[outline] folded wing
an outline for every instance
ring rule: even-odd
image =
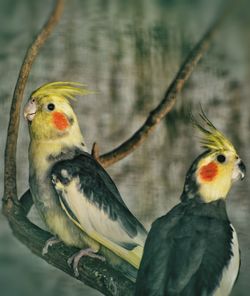
[[[71,220],[89,235],[93,238],[113,251],[136,267],[138,267],[142,250],[147,233],[142,225],[133,215],[129,210],[122,199],[114,183],[105,170],[100,165],[100,164],[87,153],[84,153],[71,160],[64,160],[57,163],[52,170],[52,183],[57,193],[61,205]],[[133,252],[137,254],[133,257]],[[139,253],[137,252],[139,247]]]

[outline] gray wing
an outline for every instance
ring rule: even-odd
[[[52,170],[52,176],[54,187],[57,192],[60,201],[69,216],[88,233],[95,232],[127,249],[132,249],[140,244],[143,247],[147,232],[142,225],[133,215],[126,206],[119,193],[114,183],[107,173],[100,165],[100,164],[87,153],[83,153],[70,160],[64,160],[57,163]]]
[[[155,221],[152,226],[145,244],[144,251],[136,283],[136,295],[155,296],[174,296],[211,295],[215,288],[219,286],[223,269],[230,260],[230,243],[231,235],[230,224],[226,221],[221,221],[200,215],[199,211],[183,215],[186,207],[181,204],[174,208],[171,212]]]

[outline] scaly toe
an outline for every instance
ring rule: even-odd
[[[73,264],[73,269],[75,277],[79,277],[79,273],[78,266],[79,262],[76,263],[75,260]]]
[[[70,268],[72,264],[72,263],[74,260],[74,258],[76,254],[74,254],[74,255],[68,258],[67,263]]]
[[[100,255],[96,255],[92,257],[98,259],[104,262],[106,261],[105,257],[104,257]],[[91,257],[93,256],[89,256]]]
[[[42,250],[42,255],[45,256],[48,252],[49,247],[53,246],[53,245],[58,243],[61,242],[58,238],[54,237],[51,237],[51,238],[47,240]]]
[[[87,256],[98,259],[102,261],[103,261],[107,260],[102,256],[95,254],[95,251],[94,251],[90,248],[86,249],[84,249],[79,251],[79,252],[72,255],[67,261],[68,265],[71,266],[73,262],[73,266],[74,274],[77,278],[79,276],[79,272],[78,267],[80,259],[84,256]]]

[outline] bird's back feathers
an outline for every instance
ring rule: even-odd
[[[224,201],[220,200],[209,204],[202,203],[195,200],[192,200],[185,203],[180,203],[166,215],[160,218],[154,222],[147,239],[141,264],[138,274],[136,290],[136,295],[164,296],[181,295],[185,296],[198,295],[211,295],[219,287],[224,267],[227,267],[233,255],[232,250],[232,246],[233,230],[226,214]],[[239,269],[233,271],[236,277]]]

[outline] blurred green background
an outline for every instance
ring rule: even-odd
[[[55,80],[71,80],[87,83],[90,89],[96,90],[97,94],[81,98],[74,105],[87,143],[90,149],[93,142],[97,141],[102,152],[112,149],[133,133],[143,122],[149,111],[154,108],[162,97],[167,86],[175,75],[182,61],[216,16],[217,12],[229,1],[215,0],[126,0],[72,0],[66,1],[64,14],[60,23],[41,51],[33,67],[25,94],[25,101],[32,90],[44,83]],[[148,229],[155,218],[166,213],[177,203],[182,190],[185,174],[192,161],[200,152],[197,137],[189,121],[189,111],[198,112],[200,102],[213,123],[228,136],[238,148],[241,156],[248,167],[250,162],[250,117],[249,113],[250,79],[250,53],[249,6],[247,1],[234,9],[232,15],[224,25],[209,51],[196,69],[180,97],[174,109],[160,125],[146,143],[128,157],[108,169],[127,204]],[[3,195],[3,167],[4,147],[11,99],[20,66],[27,47],[48,16],[53,6],[53,1],[49,0],[0,0],[0,121],[1,125],[0,134],[0,190]],[[35,256],[13,236],[5,219],[0,213],[0,294],[4,296],[101,295],[54,268]],[[241,273],[232,295],[249,295],[250,287],[250,210],[249,181],[247,177],[244,182],[235,184],[228,199],[228,209],[229,215],[238,233],[242,257]],[[27,153],[29,138],[26,124],[22,117],[18,147],[18,190],[20,194],[28,188],[28,164]],[[31,214],[33,220],[39,220],[34,209]]]

